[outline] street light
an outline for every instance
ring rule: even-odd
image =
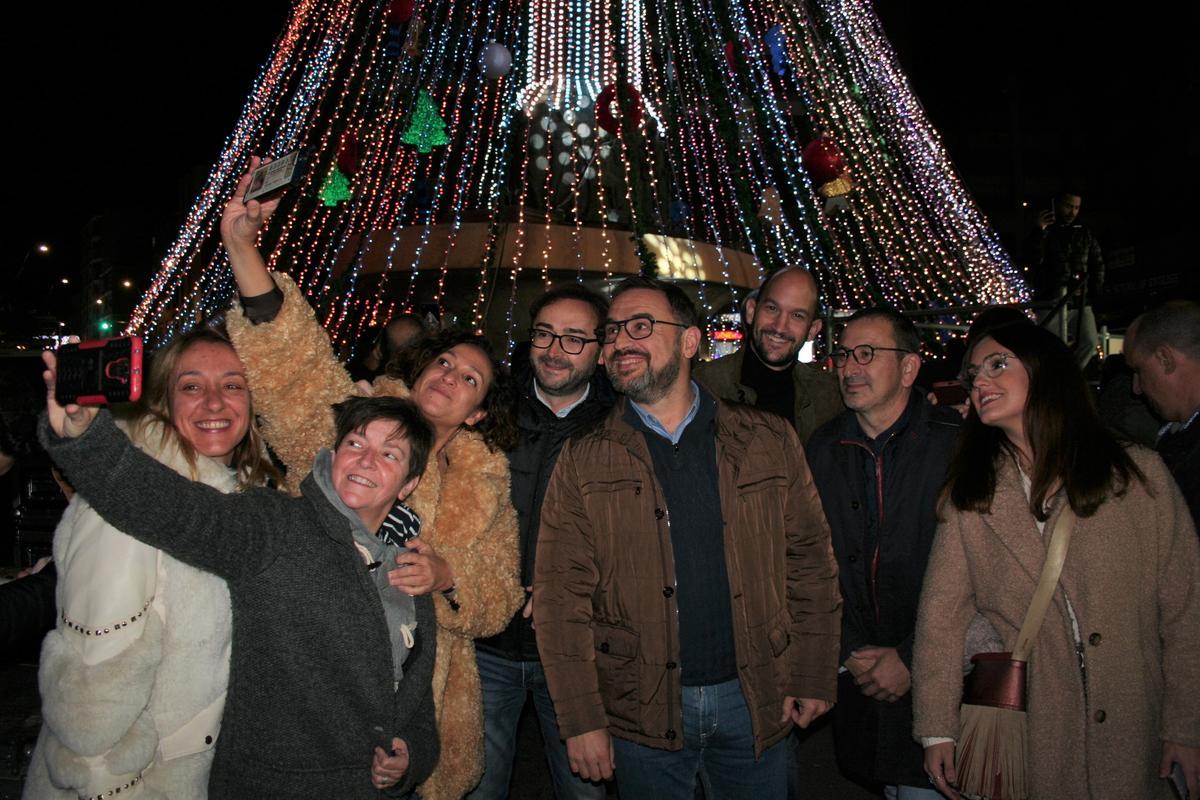
[[[16,282],[20,280],[25,269],[31,257],[35,252],[40,255],[45,255],[49,254],[51,247],[45,243],[37,243],[26,252],[12,280]]]
[[[131,288],[132,286],[132,282],[127,279],[122,281],[122,286],[125,288]]]

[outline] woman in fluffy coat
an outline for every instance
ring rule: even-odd
[[[131,797],[204,798],[222,716],[229,671],[231,624],[229,595],[224,581],[139,542],[106,523],[78,494],[65,512],[54,536],[59,621],[43,644],[39,675],[44,722],[25,787],[25,798],[69,798],[103,796],[116,791]],[[176,339],[153,358],[143,410],[124,426],[136,446],[182,475],[227,492],[262,484],[275,475],[253,426],[253,413],[241,364],[224,334],[204,327]]]
[[[1183,497],[1157,455],[1138,447],[1122,448],[1103,427],[1069,351],[1056,337],[1033,325],[997,326],[969,350],[965,372],[972,405],[943,499],[943,515],[927,568],[916,630],[913,673],[914,733],[925,747],[925,766],[936,789],[956,798],[955,750],[959,734],[964,632],[977,611],[988,620],[1011,651],[1039,580],[1051,531],[1068,503],[1077,516],[1053,602],[1035,640],[1027,668],[1028,783],[1031,798],[1170,798],[1171,790],[1162,777],[1178,764],[1195,794],[1200,760],[1200,550]]]
[[[437,469],[429,469],[407,502],[421,518],[421,535],[408,546],[417,552],[404,557],[393,584],[413,594],[433,592],[439,626],[433,688],[442,748],[438,767],[418,791],[423,800],[460,799],[478,782],[483,765],[482,704],[473,640],[500,632],[525,600],[518,569],[517,520],[510,499],[508,463],[501,449],[512,445],[516,435],[507,374],[491,359],[482,340],[454,335],[429,342],[412,354],[402,374],[412,385],[397,377],[377,377],[371,392],[411,398],[434,428]],[[269,274],[256,246],[259,231],[279,201],[242,203],[250,179],[247,172],[226,207],[220,228],[245,308],[228,316],[229,333],[245,365],[267,440],[288,468],[288,487],[295,487],[305,476],[319,447],[331,439],[333,420],[329,407],[358,391],[333,352],[328,338],[295,284],[284,274]]]

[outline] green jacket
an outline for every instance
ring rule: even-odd
[[[842,412],[845,408],[835,378],[832,374],[804,364],[798,364],[791,370],[795,386],[794,426],[802,443],[806,442],[816,429]],[[693,377],[714,396],[728,401],[753,405],[758,401],[755,389],[740,383],[746,348],[752,346],[748,342],[735,353],[713,361],[700,363],[693,368]]]

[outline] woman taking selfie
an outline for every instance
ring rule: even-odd
[[[442,748],[437,769],[417,791],[424,800],[460,798],[477,783],[482,770],[482,703],[473,639],[500,632],[525,600],[518,573],[517,520],[510,501],[508,463],[502,451],[516,441],[508,372],[493,359],[483,339],[464,334],[446,333],[429,339],[397,360],[372,385],[373,394],[410,397],[433,428],[435,461],[407,502],[421,518],[421,532],[393,573],[395,586],[413,595],[433,593],[439,627],[433,689]],[[268,442],[288,468],[288,486],[294,486],[306,475],[314,454],[332,435],[331,405],[358,392],[296,285],[286,275],[269,273],[256,247],[259,232],[279,202],[242,202],[251,177],[246,173],[225,209],[220,229],[243,303],[244,313],[231,312],[228,323],[234,344],[244,361]]]
[[[1047,545],[1065,508],[1073,510],[1065,560],[1027,662],[1027,783],[1031,798],[1171,798],[1166,775],[1178,764],[1195,797],[1200,758],[1200,559],[1193,524],[1179,491],[1157,455],[1138,447],[1123,448],[1106,430],[1094,409],[1089,389],[1066,347],[1053,335],[1034,325],[998,326],[974,343],[963,364],[971,407],[943,497],[942,518],[926,574],[914,643],[914,733],[924,744],[926,769],[934,786],[950,798],[956,796],[955,748],[960,735],[964,635],[977,610],[996,629],[1007,650],[1013,650],[1047,558]]]
[[[39,674],[44,723],[31,766],[25,796],[33,798],[105,797],[112,793],[155,792],[174,798],[205,798],[214,745],[218,737],[228,682],[231,631],[230,598],[224,581],[125,535],[102,519],[82,497],[75,496],[56,529],[53,548],[58,574],[58,625],[44,641]],[[276,476],[252,421],[254,414],[242,364],[222,331],[202,327],[177,338],[154,355],[147,376],[145,397],[124,427],[137,447],[182,475],[228,493],[263,485]]]

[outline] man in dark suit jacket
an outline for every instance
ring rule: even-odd
[[[839,768],[850,778],[868,785],[884,785],[886,797],[937,798],[923,771],[923,749],[912,739],[911,671],[913,636],[926,563],[936,528],[936,503],[957,439],[961,419],[956,411],[930,405],[914,384],[920,368],[919,339],[913,323],[889,308],[868,308],[851,317],[832,356],[847,410],[814,433],[807,446],[807,455],[831,529],[843,599],[841,669],[833,723]]]

